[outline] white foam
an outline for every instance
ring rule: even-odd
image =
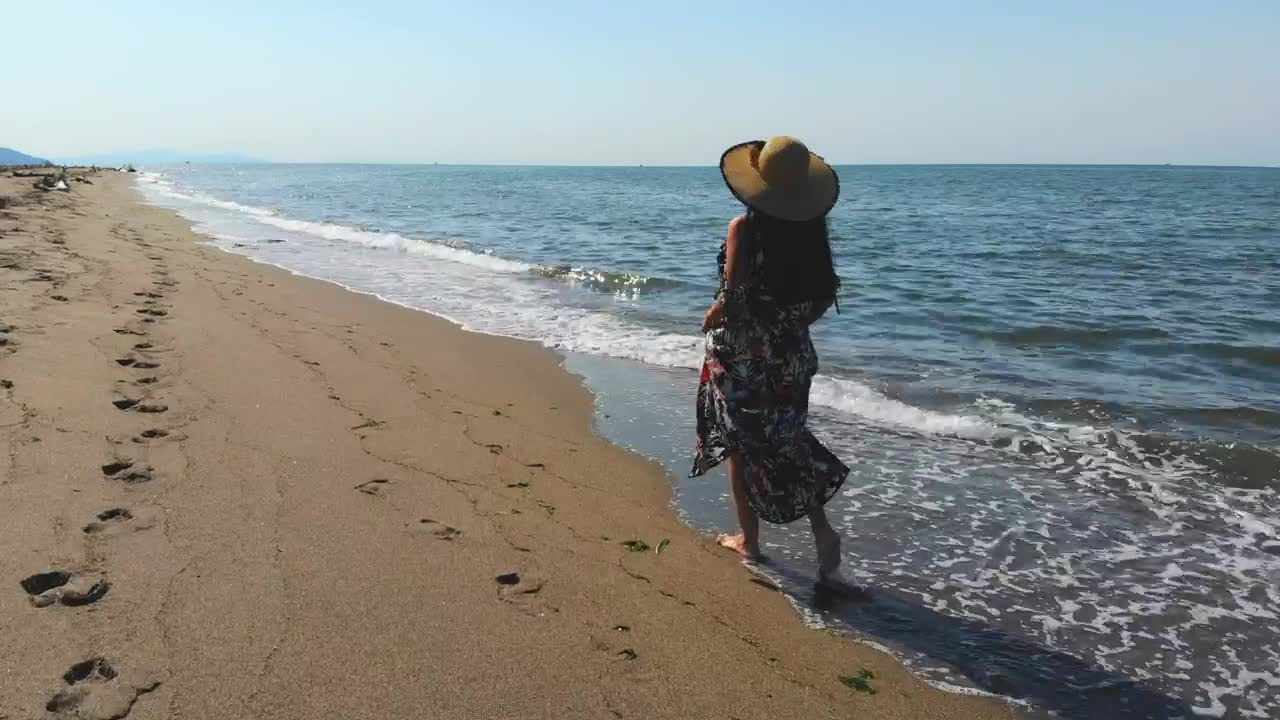
[[[153,173],[143,173],[139,180],[150,184],[149,191],[178,201],[198,204],[242,214],[264,224],[295,233],[356,243],[365,247],[400,251],[471,265],[493,271],[516,273],[528,272],[534,265],[436,243],[428,240],[407,237],[398,233],[367,230],[334,223],[315,222],[288,218],[269,210],[224,200],[201,193],[177,191],[164,176]]]
[[[921,409],[888,397],[863,384],[849,380],[820,375],[814,379],[810,401],[867,419],[914,430],[922,433],[978,440],[990,440],[999,434],[998,426],[976,415],[957,415]]]

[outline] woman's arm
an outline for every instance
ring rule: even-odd
[[[741,286],[745,279],[745,263],[739,258],[744,245],[743,238],[745,234],[746,216],[741,214],[730,222],[728,236],[726,242],[725,279],[725,293],[718,297],[704,317],[703,332],[723,325],[725,316],[726,295]]]
[[[743,239],[746,227],[746,215],[741,215],[736,217],[730,222],[728,236],[726,242],[726,289],[731,290],[741,286],[745,280],[745,274],[744,269],[747,263],[740,257],[742,248],[745,244]]]

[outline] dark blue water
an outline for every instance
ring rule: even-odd
[[[812,570],[803,527],[769,529],[765,541],[779,561],[769,570],[806,614],[889,645],[929,679],[1018,697],[1067,717],[1278,716],[1280,700],[1280,329],[1280,170],[1239,167],[841,167],[843,198],[830,220],[843,287],[839,306],[814,331],[824,367],[812,395],[815,430],[855,467],[854,477],[830,508],[847,537],[846,560],[856,574],[881,590],[875,604],[859,608],[824,607],[802,579]],[[141,178],[146,197],[181,212],[228,249],[453,318],[472,329],[538,340],[562,349],[601,397],[601,431],[684,474],[691,445],[690,398],[702,347],[696,329],[715,285],[715,252],[737,207],[712,168],[522,168],[268,165],[171,167]],[[677,481],[681,510],[699,528],[729,524],[720,480]]]

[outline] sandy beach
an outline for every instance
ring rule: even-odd
[[[661,468],[599,439],[592,433],[592,398],[547,349],[505,338],[469,333],[442,319],[207,248],[177,215],[139,203],[125,174],[98,173],[64,193],[36,191],[25,177],[0,180],[8,205],[0,211],[0,441],[3,445],[0,539],[0,717],[157,718],[1009,718],[1012,711],[998,700],[942,693],[915,679],[887,654],[802,624],[784,596],[678,520],[670,508],[670,483]]]

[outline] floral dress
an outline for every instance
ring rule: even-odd
[[[700,476],[722,462],[729,453],[739,452],[745,461],[747,494],[752,508],[758,517],[775,524],[787,524],[806,514],[809,507],[825,504],[840,489],[850,469],[812,435],[806,426],[810,383],[819,366],[808,327],[825,313],[830,303],[808,301],[785,306],[773,300],[760,282],[762,253],[746,251],[743,256],[752,257],[745,284],[731,290],[725,289],[725,245],[720,246],[720,287],[718,295],[723,301],[724,325],[708,332],[697,398],[697,452],[690,477]]]

